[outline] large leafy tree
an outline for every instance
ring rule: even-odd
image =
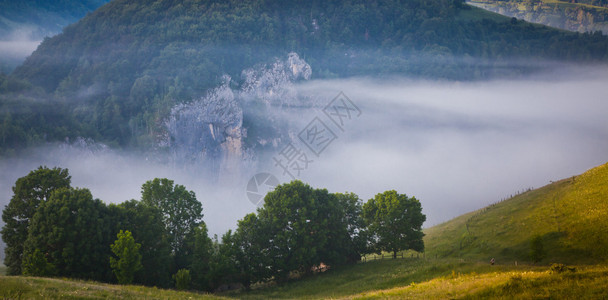
[[[268,231],[271,235],[267,250],[271,259],[270,268],[278,280],[286,279],[291,271],[309,272],[313,266],[322,263],[318,250],[326,246],[328,239],[327,219],[321,217],[321,212],[331,196],[327,191],[318,192],[308,185],[297,180],[290,183],[278,186],[271,192],[266,195],[264,207],[258,212],[259,217],[263,223],[263,229]]]
[[[285,280],[292,271],[307,273],[322,263],[334,266],[358,259],[358,239],[361,223],[358,219],[358,196],[351,194],[338,196],[323,189],[315,189],[299,181],[294,181],[290,183],[277,186],[274,190],[266,195],[264,206],[258,210],[257,216],[249,215],[240,222],[235,237],[235,242],[242,254],[235,260],[241,264],[237,267],[243,275],[241,279],[245,285],[261,280],[273,278],[279,281]]]
[[[132,283],[136,272],[142,269],[141,259],[142,257],[139,251],[142,244],[136,243],[130,231],[125,231],[121,230],[117,235],[117,239],[110,247],[116,257],[110,257],[110,264],[120,284],[128,284]]]
[[[23,248],[23,244],[27,237],[28,233],[28,228],[33,217],[40,204],[48,200],[52,192],[61,188],[69,188],[71,179],[67,169],[56,168],[50,169],[42,166],[37,169],[32,171],[28,175],[18,179],[12,189],[14,194],[9,203],[4,209],[2,215],[2,219],[5,224],[1,232],[3,241],[6,243],[4,264],[7,266],[7,273],[10,275],[16,275],[21,274],[21,269]]]
[[[394,189],[380,194],[378,194],[363,205],[363,215],[368,227],[372,249],[377,252],[384,251],[392,252],[395,258],[398,251],[409,249],[420,251],[424,251],[424,244],[422,239],[424,235],[421,228],[427,217],[422,213],[422,208],[420,202],[414,197],[408,197],[404,194],[398,194]]]
[[[185,186],[179,185],[174,185],[174,181],[164,178],[162,179],[156,178],[155,179],[144,183],[142,187],[142,203],[149,206],[157,208],[161,213],[166,232],[169,236],[169,240],[172,252],[175,258],[175,268],[179,269],[188,267],[192,249],[188,243],[188,239],[193,239],[193,233],[195,228],[202,223],[202,204],[197,200],[194,192],[186,190]]]
[[[170,269],[171,259],[168,237],[165,233],[165,227],[163,222],[161,213],[157,208],[142,204],[141,202],[135,200],[131,200],[117,205],[110,205],[109,207],[113,216],[118,216],[116,223],[115,230],[122,228],[131,232],[133,236],[141,245],[140,252],[142,256],[142,263],[143,267],[140,271],[135,273],[134,282],[137,283],[151,286],[168,287],[171,285]]]
[[[108,264],[108,258],[111,254],[109,246],[114,239],[115,233],[109,217],[109,210],[101,200],[93,198],[89,190],[83,189],[62,188],[52,193],[49,200],[41,204],[32,219],[24,246],[24,257],[33,254],[38,250],[43,253],[49,263],[56,267],[56,275],[69,277],[107,281],[112,280],[112,273]]]

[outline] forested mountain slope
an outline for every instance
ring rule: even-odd
[[[21,127],[24,116],[5,113],[2,118],[17,127],[9,127],[3,138],[12,141],[8,145],[33,145],[36,141],[78,136],[84,136],[117,146],[153,146],[157,137],[163,134],[164,122],[175,105],[201,97],[211,88],[220,86],[228,74],[231,78],[230,87],[235,88],[243,83],[242,71],[258,64],[268,64],[293,52],[311,66],[313,79],[334,77],[399,75],[466,80],[510,76],[546,68],[544,61],[583,62],[604,62],[608,57],[608,39],[602,36],[570,33],[507,18],[451,0],[297,1],[196,1],[192,0],[172,1],[138,1],[116,0],[105,5],[75,24],[66,28],[62,34],[44,41],[37,51],[7,79],[2,95],[2,106],[11,106],[17,101],[23,111],[37,111],[38,100],[32,100],[32,91],[58,102],[52,105],[59,108],[51,115],[62,128]]]

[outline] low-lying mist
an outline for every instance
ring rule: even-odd
[[[327,149],[303,174],[302,179],[314,186],[323,186],[332,191],[353,191],[366,200],[389,188],[419,198],[427,215],[426,228],[466,212],[482,207],[532,187],[537,188],[559,179],[579,174],[588,169],[608,161],[608,97],[605,92],[608,72],[587,70],[583,72],[573,71],[579,77],[557,78],[549,75],[522,80],[460,83],[456,82],[426,82],[406,80],[381,81],[360,79],[325,82],[313,82],[302,87],[311,91],[327,92],[328,98],[342,89],[363,112]]]
[[[28,26],[24,26],[4,35],[0,35],[0,64],[6,65],[12,69],[21,63],[30,55],[34,52],[42,40],[42,37],[36,36],[34,27]]]
[[[341,90],[362,113],[351,115],[339,129],[322,110],[322,105],[314,109],[291,110],[284,116],[302,130],[316,117],[331,129],[336,138],[316,155],[302,143],[293,144],[311,160],[297,177],[317,188],[326,188],[331,192],[353,192],[366,200],[383,191],[393,189],[419,199],[427,216],[425,228],[500,200],[527,188],[543,186],[551,181],[578,174],[608,160],[608,100],[605,92],[608,73],[604,70],[574,70],[554,76],[550,74],[517,80],[474,82],[435,82],[399,78],[377,79],[313,80],[295,85],[299,95],[312,95],[329,103]],[[261,155],[258,163],[243,168],[235,175],[209,181],[202,173],[173,165],[161,164],[140,154],[114,150],[99,145],[74,142],[30,150],[16,158],[0,160],[0,204],[4,207],[12,195],[11,188],[16,180],[41,165],[69,168],[73,186],[89,188],[95,197],[111,204],[140,198],[140,187],[145,181],[158,177],[166,177],[194,191],[204,207],[204,217],[211,234],[220,234],[236,226],[236,221],[257,208],[246,195],[247,181],[258,172],[272,173],[283,183],[291,180],[270,157],[280,157],[280,152]]]

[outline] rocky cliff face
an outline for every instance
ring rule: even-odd
[[[202,165],[213,172],[217,172],[227,149],[232,149],[233,154],[239,154],[241,146],[239,146],[242,135],[242,125],[243,115],[242,110],[229,86],[231,81],[231,77],[225,76],[222,85],[212,90],[205,96],[188,103],[176,105],[171,111],[170,115],[165,124],[168,135],[164,143],[169,147],[172,160],[177,163],[193,166]]]
[[[199,168],[216,179],[227,178],[241,172],[242,168],[254,164],[258,157],[257,151],[277,148],[285,139],[290,139],[289,128],[282,123],[281,115],[286,108],[303,105],[293,85],[297,81],[310,79],[312,74],[311,67],[295,53],[291,53],[284,59],[247,69],[242,72],[242,80],[239,88],[231,88],[240,84],[228,76],[224,76],[222,84],[204,96],[189,103],[179,104],[172,108],[171,112],[165,123],[166,134],[160,139],[159,146],[169,152],[171,161],[177,165],[189,168]]]
[[[262,102],[268,105],[294,105],[299,103],[293,84],[299,80],[309,80],[312,74],[312,70],[310,66],[295,53],[291,52],[288,56],[286,60],[278,60],[269,65],[263,65],[244,70],[242,74],[244,81],[243,86],[239,94],[244,101],[253,101]]]
[[[557,2],[555,3],[546,3],[542,1],[513,1],[473,0],[466,3],[494,12],[507,16],[525,20],[526,21],[577,32],[589,32],[602,31],[605,35],[608,34],[608,8]]]

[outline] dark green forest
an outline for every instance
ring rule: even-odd
[[[434,79],[471,80],[514,76],[538,71],[550,67],[543,62],[570,62],[594,64],[608,60],[608,39],[600,34],[578,34],[558,30],[496,15],[454,0],[290,1],[137,1],[115,0],[103,6],[77,23],[67,27],[62,34],[45,40],[27,60],[11,74],[0,78],[0,119],[3,156],[29,146],[78,136],[89,137],[112,146],[143,148],[154,145],[156,137],[163,133],[163,122],[173,106],[205,95],[206,91],[218,85],[225,74],[230,75],[238,87],[244,69],[282,57],[293,51],[311,65],[314,78],[399,75]]]
[[[234,232],[230,230],[221,237],[210,238],[203,217],[202,205],[194,193],[168,179],[155,179],[145,182],[141,189],[141,199],[108,205],[93,197],[89,189],[72,187],[68,169],[40,167],[17,180],[13,188],[13,196],[2,212],[3,221],[2,238],[6,245],[4,262],[10,275],[20,275],[77,278],[125,284],[135,283],[152,286],[214,291],[225,285],[237,285],[247,288],[256,283],[279,282],[310,275],[322,269],[358,262],[363,254],[412,249],[418,251],[424,251],[422,225],[426,219],[420,203],[416,198],[390,191],[378,194],[365,204],[353,193],[330,193],[325,189],[317,189],[298,181],[280,185],[266,195],[263,206],[240,220]]]

